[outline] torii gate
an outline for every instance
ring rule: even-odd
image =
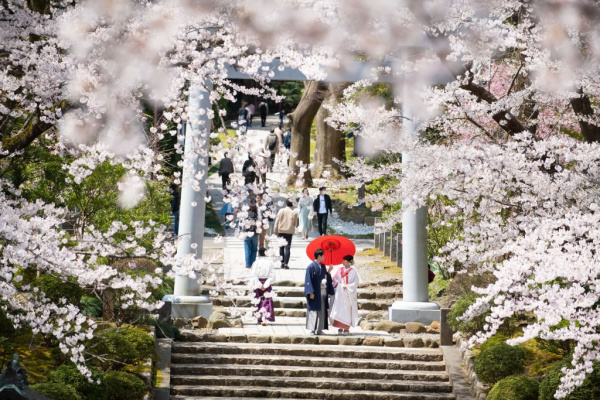
[[[394,302],[389,311],[390,320],[401,322],[416,321],[427,323],[439,319],[439,304],[428,301],[427,251],[426,208],[422,207],[415,212],[405,211],[402,218],[403,232],[402,258],[403,262],[403,300]],[[208,170],[208,149],[199,149],[191,134],[185,137],[184,160],[194,160],[196,176],[201,176],[199,191],[192,188],[190,182],[193,178],[188,169],[184,168],[179,219],[179,233],[182,237],[178,245],[177,253],[180,257],[194,252],[196,260],[202,258],[205,218],[206,181]],[[174,294],[165,296],[163,300],[172,302],[172,317],[192,318],[201,315],[208,318],[212,312],[212,303],[208,296],[200,295],[200,289],[197,281],[185,276],[176,276]],[[343,69],[329,69],[327,76],[327,82],[354,82],[365,79],[370,79],[373,68],[380,67],[393,67],[396,61],[379,63],[360,61],[353,61],[344,65]],[[208,94],[196,86],[190,91],[187,130],[191,133],[193,126],[210,127],[211,122],[206,113],[199,113],[198,110],[211,108]],[[269,78],[273,81],[305,81],[309,79],[298,70],[289,68],[280,69],[280,63],[275,61],[267,65],[275,75]],[[405,101],[402,101],[403,125],[406,131],[414,134],[416,130]],[[454,79],[446,69],[442,70],[430,80],[429,84],[444,84]],[[230,67],[228,71],[228,79],[253,79],[249,76]],[[376,80],[381,83],[400,83],[391,73]],[[402,158],[403,170],[411,164],[408,155],[403,154]],[[407,98],[407,85],[402,85],[402,99]],[[204,89],[212,90],[212,83],[207,82]],[[409,77],[402,75],[403,82]]]

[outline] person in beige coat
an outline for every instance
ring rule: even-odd
[[[298,222],[298,215],[292,210],[293,203],[290,199],[286,199],[286,207],[282,208],[278,213],[276,219],[273,232],[280,237],[285,239],[287,243],[286,245],[280,247],[280,254],[282,262],[280,267],[283,269],[289,269],[289,263],[292,239]]]

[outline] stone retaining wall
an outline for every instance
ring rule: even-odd
[[[471,392],[472,392],[476,400],[485,400],[491,387],[485,383],[481,382],[478,378],[474,370],[474,357],[472,352],[468,347],[468,339],[463,335],[458,332],[455,336],[455,341],[461,352],[462,358],[462,366],[466,373]]]

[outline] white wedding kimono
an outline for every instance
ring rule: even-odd
[[[339,328],[347,329],[358,324],[358,312],[357,289],[360,279],[358,273],[352,268],[341,267],[336,273],[333,278],[333,284],[335,291],[335,295],[332,307],[330,313],[330,321],[333,326]]]

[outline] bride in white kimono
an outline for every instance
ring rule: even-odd
[[[333,326],[338,328],[338,334],[349,334],[349,328],[358,324],[358,312],[357,287],[360,282],[360,278],[356,270],[352,268],[354,263],[353,256],[348,255],[343,257],[343,265],[336,273],[333,278],[333,284],[335,291],[335,295],[332,307],[330,313],[330,319]]]

